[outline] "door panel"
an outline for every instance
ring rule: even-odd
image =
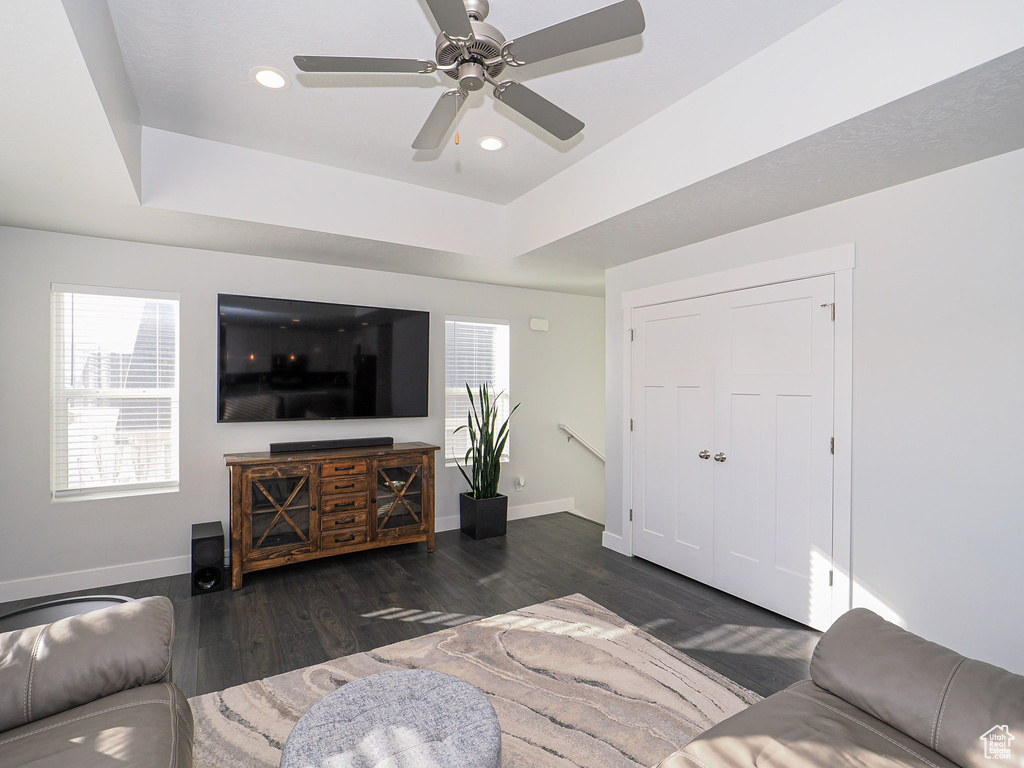
[[[704,434],[710,430],[706,413],[708,406],[708,389],[695,386],[681,386],[676,388],[676,422],[672,425],[676,434],[678,460],[675,466],[677,473],[676,517],[673,533],[676,542],[696,550],[706,547],[710,549],[711,522],[710,511],[713,505],[713,491],[708,461],[699,459],[700,451],[711,448]],[[680,489],[688,489],[688,493],[679,493]]]
[[[670,535],[675,529],[677,490],[677,480],[674,470],[676,455],[676,418],[667,418],[674,414],[673,401],[674,388],[663,385],[643,387],[644,411],[649,417],[642,444],[643,462],[644,513],[640,520],[644,533],[662,537]]]
[[[774,528],[775,556],[774,567],[803,579],[809,578],[808,542],[810,535],[812,471],[812,444],[813,440],[812,401],[809,396],[785,396],[777,397],[776,409],[777,421],[777,451],[775,479],[774,522],[769,528]]]
[[[728,441],[716,440],[715,451],[726,453],[726,461],[716,468],[716,479],[721,491],[716,490],[715,505],[716,515],[721,511],[721,518],[715,518],[716,550],[757,563],[760,555],[758,523],[762,482],[761,429],[761,397],[756,394],[735,393],[730,396],[727,422],[730,431]]]
[[[813,315],[811,298],[802,297],[785,301],[771,301],[730,308],[731,324],[730,350],[731,354],[731,373],[738,376],[747,375],[769,376],[786,374],[809,375],[812,369],[812,338],[811,330]],[[736,294],[726,294],[735,300]],[[741,297],[747,301],[753,297]]]

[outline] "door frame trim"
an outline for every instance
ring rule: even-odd
[[[622,441],[623,537],[614,548],[624,554],[633,555],[632,526],[628,515],[632,502],[632,437],[630,426],[632,407],[632,314],[634,310],[650,306],[831,274],[835,280],[835,328],[833,409],[835,448],[833,474],[833,558],[832,621],[852,607],[852,390],[853,368],[853,273],[856,262],[856,243],[850,243],[815,251],[629,291],[622,295],[623,326],[626,330],[623,340],[623,406]]]

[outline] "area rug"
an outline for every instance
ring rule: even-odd
[[[583,596],[576,594],[320,664],[190,699],[196,723],[194,768],[277,768],[282,747],[298,718],[322,697],[353,679],[388,670],[423,668],[447,672],[475,685],[491,699],[502,730],[502,768],[611,768],[655,765],[712,725],[759,700],[759,696],[726,679]]]

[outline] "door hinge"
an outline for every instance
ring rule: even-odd
[[[830,452],[833,456],[834,454],[835,444],[834,437],[830,438]]]
[[[629,519],[631,523],[633,520],[633,509],[630,509],[629,512]]]
[[[635,339],[634,333],[635,333],[633,328],[629,329],[630,336],[630,340],[632,343]]]
[[[634,431],[634,423],[632,417],[630,420],[630,430],[631,432]]]
[[[831,569],[829,572],[829,587],[833,586],[834,582],[834,573]]]
[[[835,302],[831,303],[821,304],[821,308],[830,308],[831,314],[831,319],[834,323],[836,318],[835,311]]]

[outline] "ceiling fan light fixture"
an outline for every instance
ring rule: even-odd
[[[484,136],[479,141],[479,145],[483,150],[494,152],[505,148],[507,144],[505,140],[500,137],[494,136]]]
[[[281,71],[271,67],[254,67],[249,73],[251,78],[258,84],[266,88],[273,90],[280,90],[288,88],[290,84],[289,78]]]
[[[486,83],[484,68],[482,65],[476,62],[469,61],[462,64],[458,67],[459,81],[460,86],[465,90],[472,92],[482,89]]]

